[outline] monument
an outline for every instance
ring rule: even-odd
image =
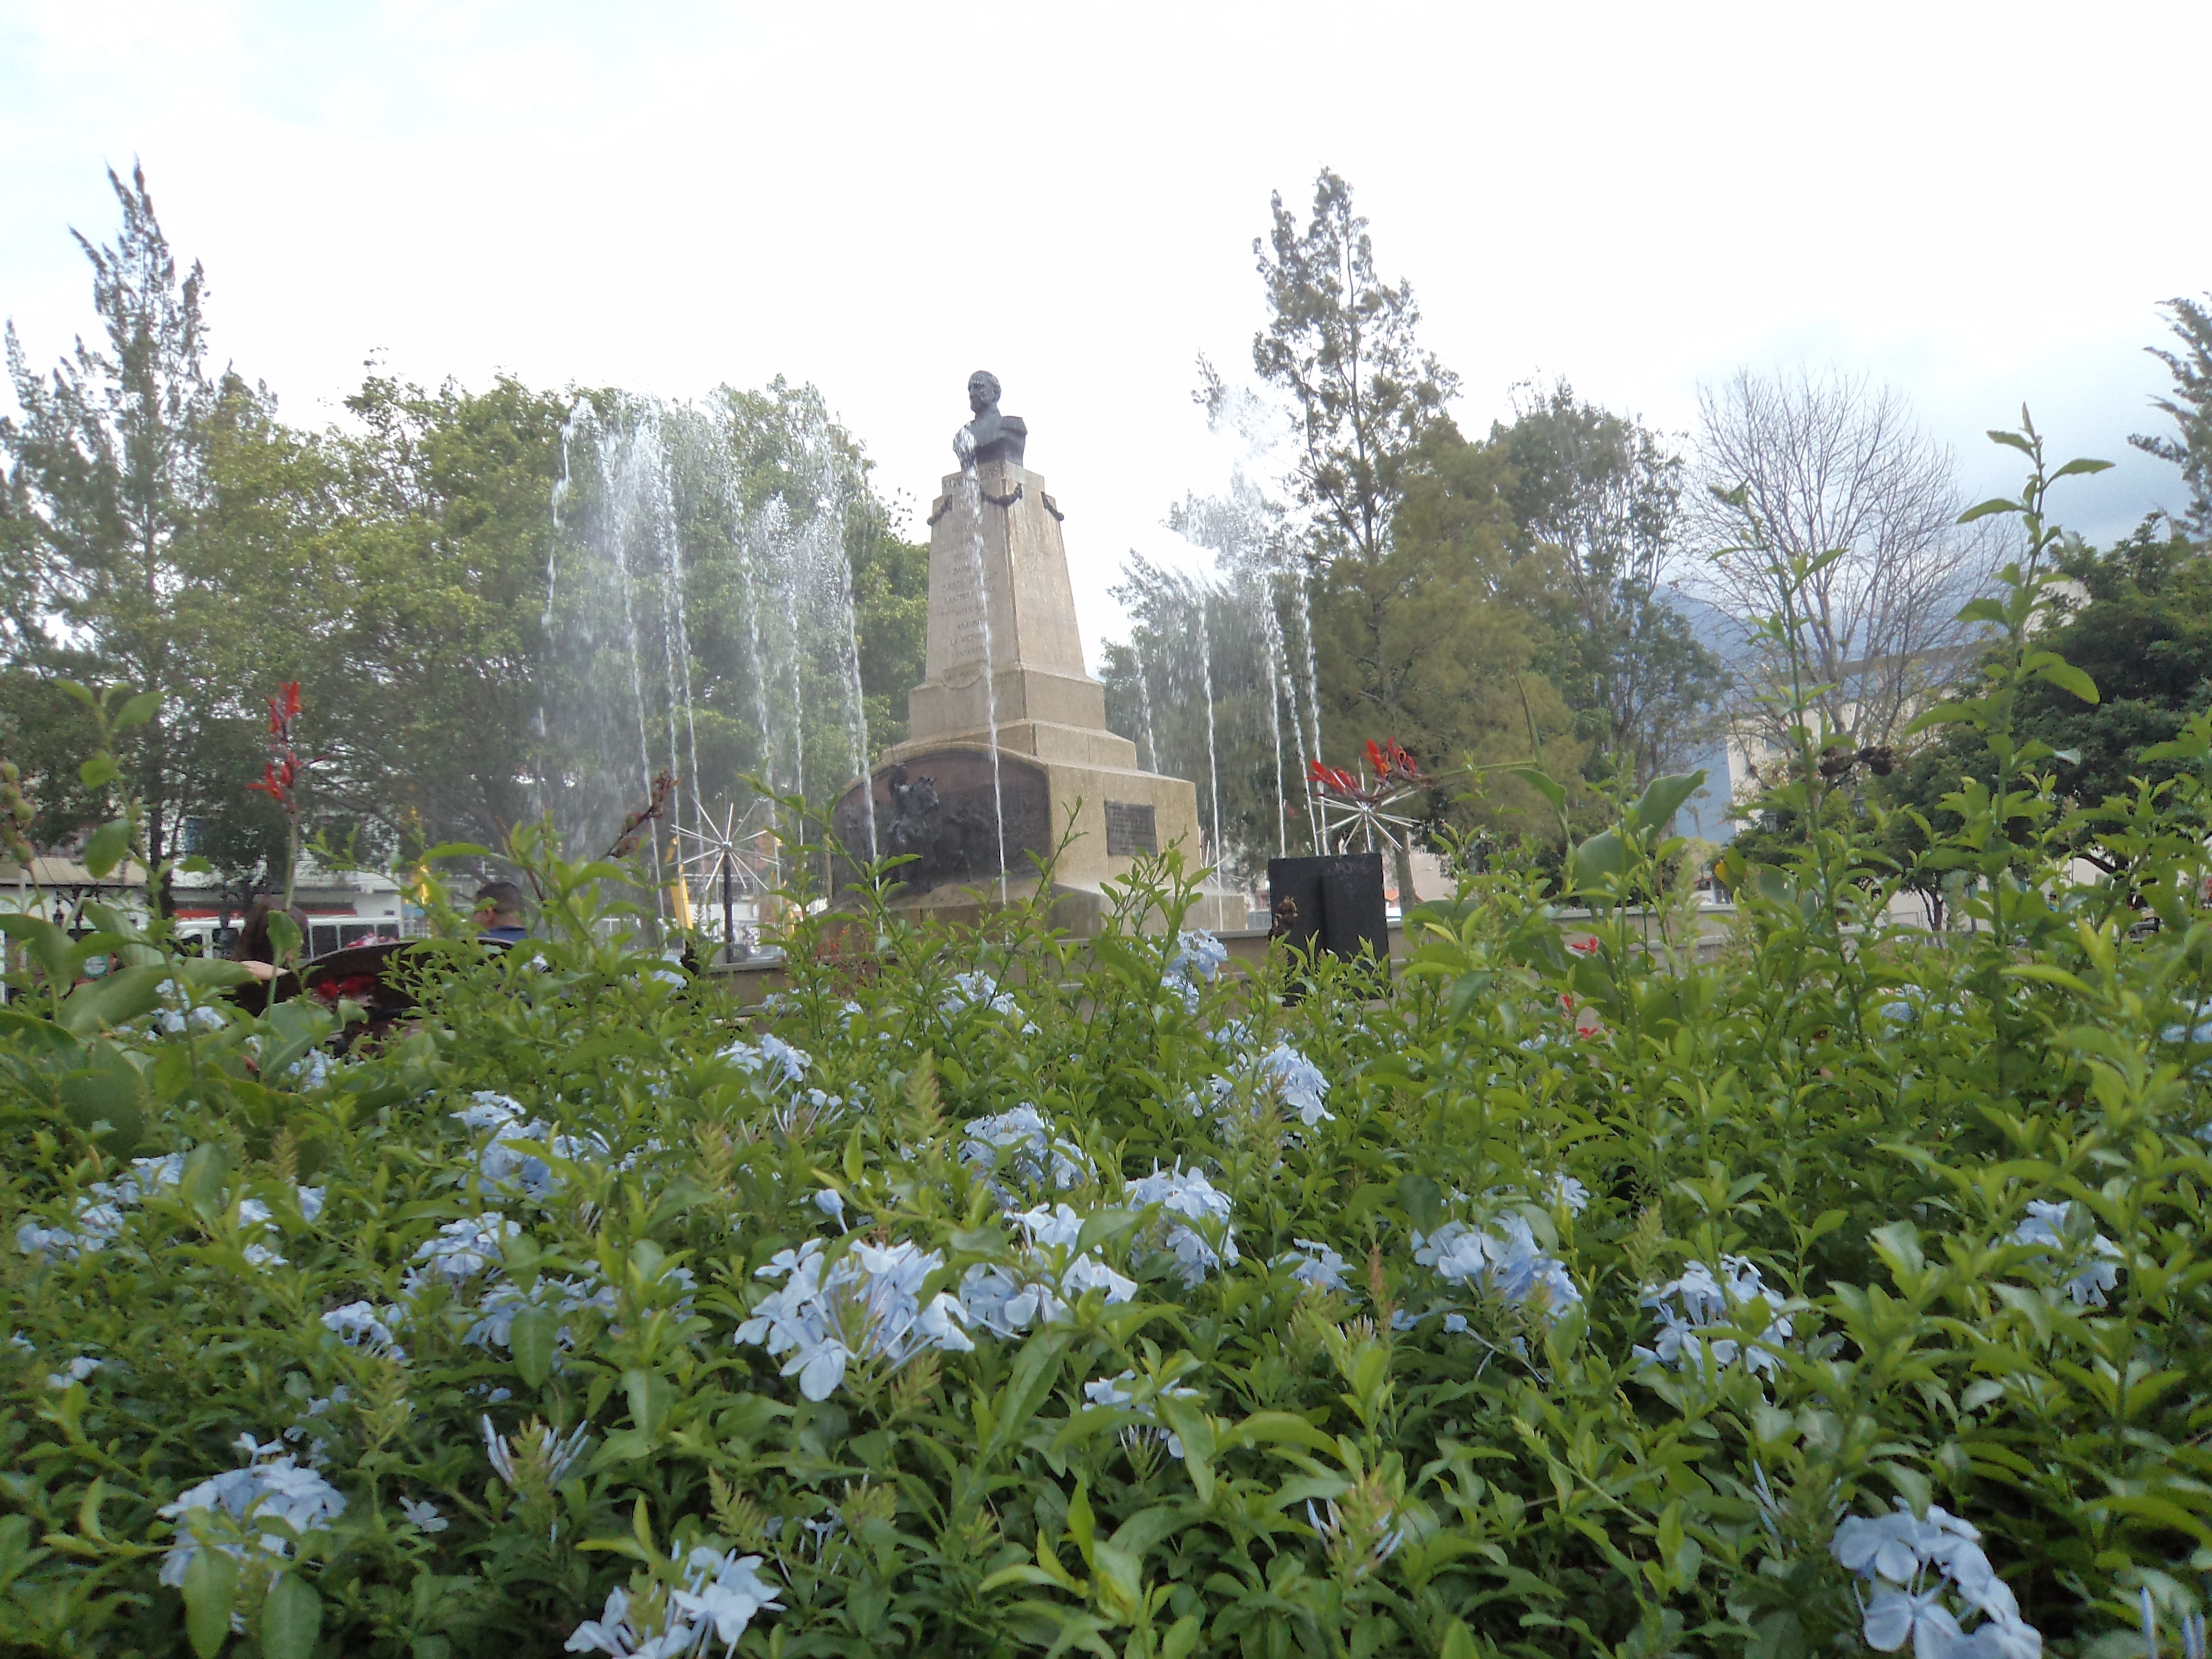
[[[961,917],[984,903],[1035,893],[1036,860],[1052,855],[1065,829],[1074,834],[1051,871],[1054,921],[1078,933],[1095,932],[1106,908],[1103,884],[1128,873],[1139,856],[1180,846],[1188,870],[1203,865],[1194,786],[1191,782],[1139,769],[1134,744],[1107,729],[1103,687],[1086,672],[1061,529],[1064,515],[1040,475],[1025,468],[1026,422],[1000,412],[997,377],[978,370],[968,382],[971,419],[953,439],[961,471],[947,476],[930,512],[930,574],[924,680],[909,693],[909,737],[839,799],[832,823],[844,847],[912,857],[899,871],[901,908]],[[1241,927],[1247,922],[1243,897],[1208,886],[1188,922],[1195,927]]]

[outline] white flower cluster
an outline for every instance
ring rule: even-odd
[[[1540,1249],[1525,1218],[1509,1212],[1481,1228],[1456,1221],[1445,1223],[1432,1234],[1413,1233],[1414,1261],[1434,1269],[1439,1277],[1452,1284],[1474,1284],[1516,1304],[1536,1301],[1548,1319],[1555,1320],[1569,1307],[1581,1302],[1580,1293],[1561,1261]]]
[[[2106,1306],[2108,1294],[2118,1284],[2118,1270],[2114,1263],[2123,1259],[2123,1253],[2112,1241],[2100,1233],[2069,1237],[2073,1202],[2034,1200],[2027,1205],[2028,1216],[2010,1234],[2011,1242],[2044,1253],[2064,1251],[2065,1293],[2078,1305]]]
[[[1077,1249],[1084,1218],[1071,1206],[1064,1203],[1018,1213],[1013,1218],[1027,1235],[1021,1261],[1013,1267],[979,1263],[969,1267],[959,1288],[958,1301],[968,1322],[1000,1337],[1012,1337],[1034,1323],[1048,1323],[1066,1317],[1069,1302],[1094,1289],[1103,1291],[1107,1304],[1126,1303],[1136,1294],[1135,1283],[1114,1270],[1092,1250]]]
[[[812,1063],[811,1055],[770,1033],[763,1033],[757,1043],[739,1040],[719,1050],[719,1057],[732,1064],[749,1076],[760,1077],[773,1084],[800,1087]]]
[[[1024,1187],[1066,1191],[1091,1179],[1096,1172],[1092,1161],[1077,1144],[1058,1133],[1055,1127],[1032,1105],[1024,1103],[1002,1113],[967,1121],[959,1156],[980,1173],[990,1174],[1001,1169]]]
[[[1127,1201],[1137,1207],[1158,1204],[1169,1216],[1187,1218],[1168,1221],[1161,1246],[1176,1256],[1185,1287],[1194,1287],[1214,1271],[1240,1260],[1231,1219],[1231,1207],[1228,1196],[1214,1188],[1201,1170],[1184,1170],[1179,1160],[1172,1170],[1161,1171],[1155,1162],[1153,1173],[1128,1185]],[[1218,1228],[1218,1246],[1207,1236]],[[1202,1231],[1191,1223],[1202,1224],[1209,1231]]]
[[[649,1638],[634,1625],[629,1593],[620,1586],[611,1590],[600,1618],[581,1623],[566,1641],[566,1652],[601,1653],[620,1659],[672,1659],[703,1652],[710,1640],[724,1644],[726,1655],[731,1653],[754,1617],[765,1609],[781,1609],[776,1587],[759,1577],[762,1559],[698,1547],[687,1558],[684,1588],[671,1591],[662,1627]]]
[[[896,1368],[926,1348],[965,1352],[975,1346],[962,1326],[962,1309],[955,1297],[940,1291],[923,1304],[918,1294],[930,1273],[943,1267],[943,1256],[908,1242],[886,1246],[856,1242],[833,1262],[826,1261],[821,1239],[779,1254],[756,1275],[787,1282],[761,1302],[736,1333],[735,1342],[763,1346],[772,1356],[789,1355],[781,1375],[799,1376],[800,1391],[809,1401],[824,1401],[841,1384],[848,1364],[859,1355],[880,1359]]]
[[[1294,1249],[1274,1259],[1271,1266],[1291,1267],[1292,1279],[1321,1291],[1341,1291],[1350,1289],[1346,1260],[1329,1246],[1314,1240],[1293,1238]]]
[[[76,1200],[69,1227],[46,1227],[27,1221],[19,1226],[15,1239],[21,1252],[49,1261],[71,1259],[105,1249],[123,1231],[126,1212],[142,1201],[177,1185],[181,1181],[185,1156],[179,1152],[161,1158],[133,1159],[131,1173],[114,1182],[95,1182]]]
[[[247,1466],[222,1474],[185,1490],[157,1513],[180,1524],[158,1576],[161,1584],[179,1588],[209,1528],[199,1517],[231,1522],[232,1541],[208,1539],[208,1542],[243,1564],[251,1552],[281,1561],[288,1556],[294,1539],[308,1531],[327,1528],[345,1510],[347,1499],[313,1469],[301,1468],[290,1455],[280,1455],[281,1442],[257,1443],[250,1434],[241,1434],[235,1445],[250,1458]],[[254,1522],[279,1522],[285,1530],[254,1533]]]
[[[1917,1659],[2039,1659],[2043,1640],[2039,1632],[2023,1621],[2011,1589],[1996,1576],[1979,1546],[1977,1528],[1934,1505],[1917,1518],[1900,1499],[1895,1514],[1877,1517],[1853,1516],[1838,1526],[1830,1548],[1838,1562],[1875,1589],[1869,1597],[1861,1588],[1863,1640],[1877,1651],[1895,1652],[1911,1644]],[[1967,1632],[1947,1595],[1982,1616],[1976,1628]]]
[[[1718,1277],[1702,1261],[1691,1260],[1680,1278],[1644,1291],[1640,1304],[1653,1310],[1659,1329],[1652,1348],[1636,1347],[1633,1353],[1649,1364],[1662,1364],[1678,1370],[1701,1368],[1708,1350],[1717,1369],[1739,1363],[1753,1375],[1779,1369],[1781,1346],[1793,1334],[1791,1321],[1783,1310],[1784,1299],[1765,1286],[1756,1267],[1745,1256],[1723,1255]],[[1729,1336],[1707,1338],[1701,1334],[1706,1328],[1747,1326],[1745,1310],[1763,1301],[1768,1310],[1763,1331],[1749,1341]]]
[[[1158,1439],[1174,1458],[1182,1458],[1185,1449],[1180,1436],[1158,1425],[1155,1399],[1164,1397],[1198,1399],[1198,1390],[1172,1384],[1158,1389],[1150,1396],[1139,1401],[1127,1385],[1136,1382],[1134,1370],[1126,1370],[1112,1378],[1095,1380],[1084,1385],[1085,1398],[1091,1406],[1127,1410],[1146,1421],[1151,1426],[1140,1431]],[[1138,1431],[1134,1425],[1123,1432],[1124,1443],[1129,1443]]]

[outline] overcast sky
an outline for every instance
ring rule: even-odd
[[[1462,426],[1482,430],[1521,379],[1565,375],[1583,393],[1676,431],[1694,424],[1697,387],[1742,365],[1861,369],[1905,392],[1978,495],[2017,482],[1980,434],[2029,403],[2058,448],[2123,463],[2060,501],[2070,523],[2106,535],[2181,495],[2172,471],[2127,450],[2130,432],[2160,428],[2159,301],[2212,288],[2198,67],[2212,47],[2212,5],[1331,5],[1043,6],[151,3],[0,0],[0,304],[39,362],[90,323],[87,270],[67,230],[111,236],[117,216],[101,169],[141,158],[172,242],[207,267],[216,355],[272,386],[295,422],[330,420],[372,351],[405,377],[617,386],[675,397],[784,375],[814,381],[872,454],[884,493],[926,501],[947,469],[969,371],[994,368],[1060,505],[1091,654],[1120,620],[1106,592],[1127,549],[1174,556],[1162,515],[1186,489],[1218,489],[1231,457],[1189,401],[1197,354],[1246,373],[1261,301],[1250,250],[1276,189],[1303,211],[1323,163],[1352,182],[1385,273],[1413,279],[1431,346],[1462,376]]]

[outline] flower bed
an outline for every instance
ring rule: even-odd
[[[1491,877],[1413,919],[1413,955],[1391,985],[1324,962],[1293,999],[1281,974],[1231,980],[1209,940],[1110,932],[1076,953],[1016,921],[981,941],[883,929],[866,977],[793,940],[791,993],[750,1018],[592,927],[583,875],[552,866],[544,939],[502,957],[459,945],[427,977],[422,1027],[373,1056],[329,1059],[330,1014],[292,1004],[249,1021],[173,962],[68,1006],[18,1003],[0,1045],[7,1337],[0,1345],[0,1642],[50,1652],[445,1656],[526,1653],[1437,1654],[2140,1651],[2139,1618],[2179,1631],[2212,1535],[2207,1453],[2207,925],[2197,912],[2210,730],[2198,723],[2191,773],[2134,823],[2147,850],[2131,882],[2026,885],[1999,929],[1942,944],[1875,926],[1880,878],[1831,847],[1745,902],[1743,935],[1719,963],[1698,963],[1694,914],[1600,902],[1587,951],[1567,951],[1532,878]]]

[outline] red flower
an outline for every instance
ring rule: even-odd
[[[1600,941],[1594,936],[1580,939],[1571,939],[1567,941],[1568,948],[1585,956],[1594,955],[1600,950]]]
[[[301,707],[299,682],[288,682],[280,685],[280,696],[265,699],[270,710],[269,732],[281,737],[289,735],[289,723],[299,714]]]

